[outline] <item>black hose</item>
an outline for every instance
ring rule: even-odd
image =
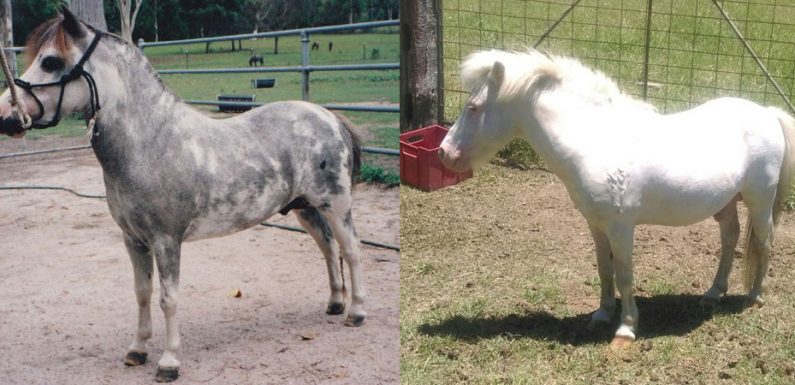
[[[107,197],[104,195],[100,195],[86,194],[80,193],[68,188],[57,186],[36,186],[23,185],[19,186],[0,186],[0,190],[55,190],[66,191],[79,197],[88,198],[104,199]]]

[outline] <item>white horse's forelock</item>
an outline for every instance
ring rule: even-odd
[[[586,67],[576,59],[546,54],[532,49],[521,52],[517,51],[487,50],[471,53],[461,64],[461,83],[465,90],[472,91],[486,83],[490,72],[495,62],[501,62],[505,68],[504,79],[497,99],[508,100],[525,96],[532,92],[542,79],[553,80],[563,87],[568,87],[574,92],[598,104],[607,101],[614,104],[626,102],[627,105],[653,110],[652,106],[623,93],[615,82],[599,71]]]
[[[499,98],[511,98],[527,94],[535,85],[538,80],[546,77],[556,79],[560,78],[558,68],[550,58],[539,52],[532,50],[525,52],[513,52],[497,50],[485,50],[470,54],[461,65],[461,82],[465,90],[472,91],[486,83],[490,72],[496,62],[502,63],[505,68],[504,79],[500,88]]]

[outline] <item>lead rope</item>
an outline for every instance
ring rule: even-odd
[[[12,116],[15,116],[21,123],[22,129],[27,129],[31,127],[32,123],[31,117],[21,109],[14,81],[5,54],[5,48],[0,42],[0,60],[2,63],[2,67],[8,88],[11,96]]]

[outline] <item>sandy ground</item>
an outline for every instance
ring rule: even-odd
[[[260,226],[231,236],[185,244],[182,251],[181,293],[178,311],[182,339],[180,380],[181,384],[390,384],[399,382],[398,292],[399,288],[399,253],[392,251],[362,246],[366,283],[368,320],[362,328],[343,327],[344,316],[329,316],[324,313],[329,290],[323,257],[308,235]],[[121,232],[109,215],[105,200],[80,198],[62,191],[0,191],[0,340],[0,384],[140,384],[153,382],[156,363],[162,352],[164,340],[163,316],[155,301],[159,293],[155,284],[153,319],[154,334],[149,344],[149,360],[143,367],[127,368],[121,362],[135,330],[137,312],[133,290],[132,270],[121,240]],[[101,171],[93,155],[88,150],[46,157],[0,160],[0,185],[60,185],[91,194],[104,194]],[[360,238],[399,245],[398,190],[359,185],[355,193],[354,219]],[[276,216],[272,222],[295,225],[293,216]],[[243,294],[239,299],[229,294],[238,288]]]

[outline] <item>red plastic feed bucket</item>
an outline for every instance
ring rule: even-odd
[[[445,127],[435,125],[407,132],[400,135],[400,172],[401,182],[415,187],[424,191],[432,191],[444,187],[452,185],[469,178],[473,175],[471,170],[458,173],[447,168],[442,165],[437,155],[438,148],[448,131]]]

